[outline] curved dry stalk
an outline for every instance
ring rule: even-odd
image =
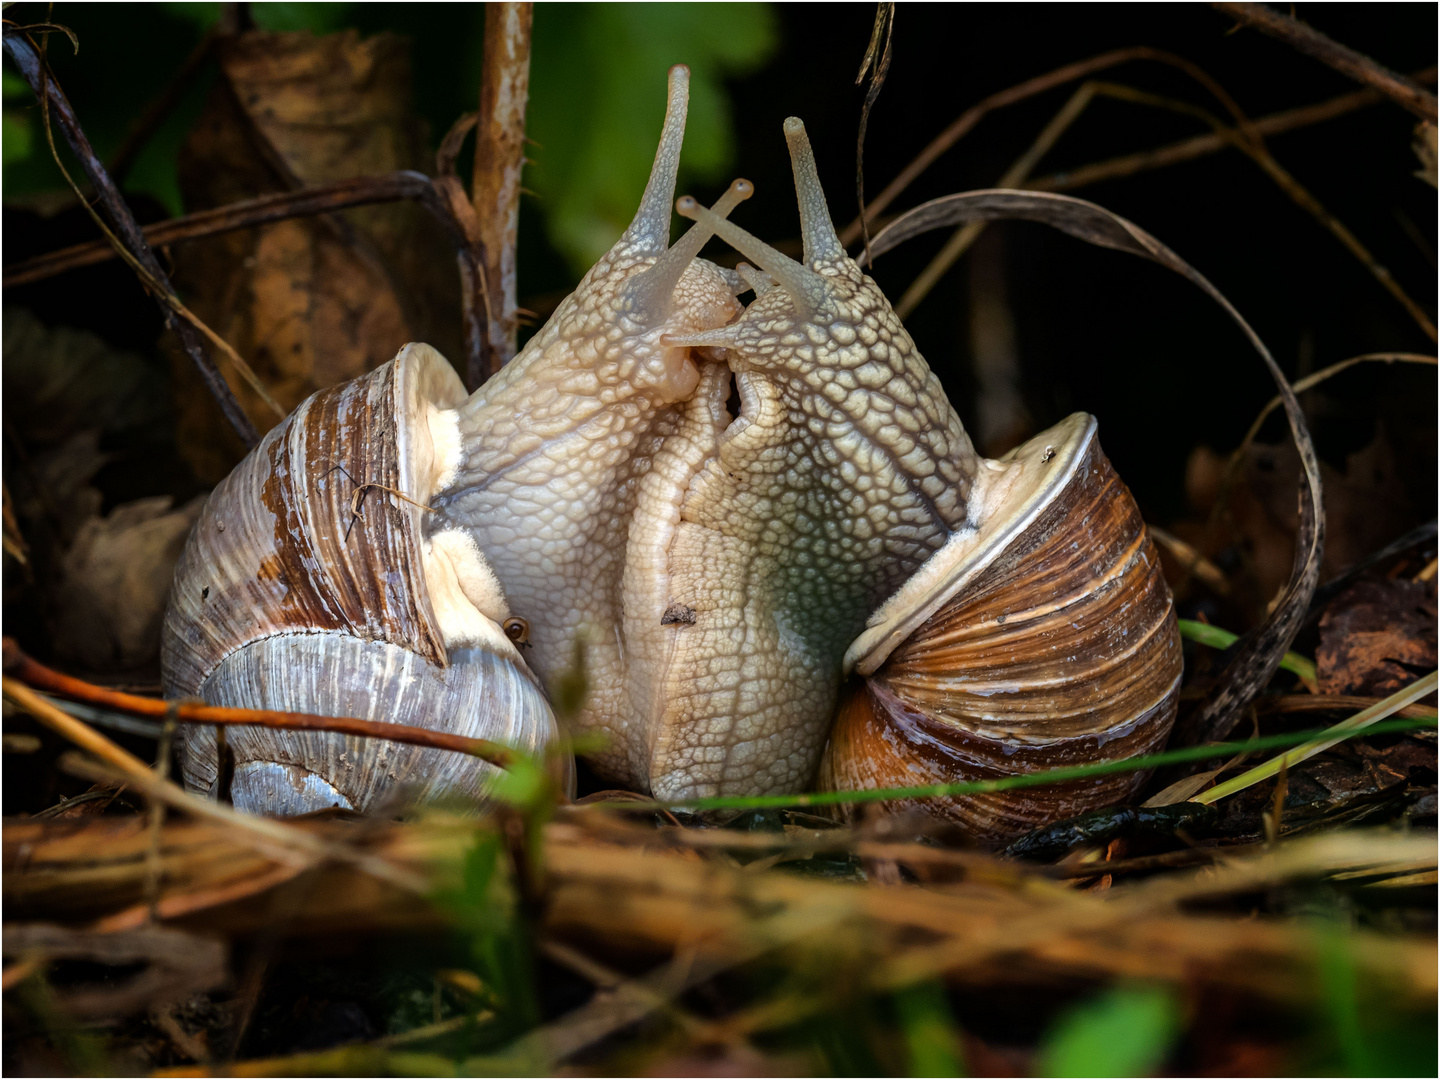
[[[1211,6],[1245,25],[1283,42],[1359,82],[1369,85],[1418,117],[1433,124],[1437,121],[1437,98],[1412,81],[1292,17],[1270,9],[1259,3],[1214,2]]]
[[[500,743],[407,725],[342,717],[330,717],[291,712],[216,707],[199,703],[171,702],[111,690],[57,672],[28,657],[13,639],[6,637],[3,643],[4,670],[20,683],[75,701],[130,714],[184,722],[223,725],[241,724],[282,729],[323,731],[392,741],[468,754],[501,768],[510,768],[518,758],[515,751]]]
[[[1215,286],[1171,250],[1136,225],[1092,203],[1068,196],[992,189],[958,194],[930,201],[901,216],[874,237],[871,248],[876,256],[923,232],[960,223],[1006,219],[1030,220],[1047,224],[1086,242],[1143,257],[1176,272],[1207,294],[1239,328],[1260,357],[1280,393],[1305,476],[1299,491],[1299,527],[1290,577],[1265,621],[1248,635],[1204,704],[1176,725],[1171,745],[1183,746],[1221,739],[1233,728],[1248,703],[1271,678],[1302,625],[1318,580],[1324,535],[1323,503],[1319,465],[1303,413],[1281,369],[1254,330]]]
[[[989,113],[1098,72],[1134,60],[1148,60],[1177,68],[1205,87],[1235,119],[1237,125],[1248,129],[1250,122],[1227,92],[1201,68],[1182,57],[1146,45],[1115,50],[1064,66],[991,95],[964,112],[925,147],[866,208],[863,218],[871,223],[916,179]],[[841,232],[841,243],[848,248],[861,236],[862,220],[858,216]]]

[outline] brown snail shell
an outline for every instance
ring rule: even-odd
[[[846,658],[857,675],[844,697],[820,770],[821,789],[850,790],[916,786],[993,778],[1140,755],[1163,747],[1175,718],[1182,662],[1179,636],[1170,594],[1137,506],[1099,447],[1093,418],[1080,413],[988,466],[1010,488],[976,535],[946,544],[879,613]],[[1125,800],[1143,783],[1144,773],[1117,774],[1008,792],[890,803],[889,809],[916,808],[959,824],[980,841],[994,844],[1045,823]]]
[[[285,710],[404,723],[505,742],[535,753],[556,736],[555,722],[542,691],[502,627],[511,615],[479,556],[454,536],[425,537],[420,523],[431,491],[442,478],[452,436],[445,417],[466,395],[449,364],[429,346],[409,345],[391,362],[362,378],[318,392],[298,406],[210,496],[177,568],[162,638],[162,674],[167,697],[199,697],[212,704]],[[230,794],[237,808],[260,812],[299,813],[334,805],[357,809],[374,806],[402,783],[413,796],[482,788],[494,767],[457,753],[328,733],[236,726],[227,735],[235,765]],[[215,794],[219,769],[214,728],[187,725],[179,739],[183,774],[189,787]]]

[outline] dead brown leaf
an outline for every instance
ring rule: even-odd
[[[156,658],[165,602],[181,550],[204,501],[201,496],[174,510],[169,495],[123,503],[105,516],[92,516],[79,527],[73,544],[60,559],[59,579],[52,596],[52,641],[58,654],[93,670],[121,670],[142,665]]]
[[[188,245],[175,251],[177,281],[193,300],[191,307],[244,356],[283,407],[289,409],[320,387],[355,377],[391,359],[408,340],[427,340],[451,357],[459,355],[459,305],[453,251],[434,222],[417,205],[389,204],[310,219],[293,219]],[[425,130],[413,110],[408,43],[390,34],[360,39],[354,30],[332,35],[253,32],[226,39],[219,48],[220,79],[180,154],[181,190],[191,213],[264,194],[359,176],[426,167]],[[174,361],[180,448],[200,477],[217,481],[238,461],[242,448],[216,421],[215,406],[185,362]],[[251,390],[226,373],[251,419],[263,430],[277,421]]]
[[[1383,579],[1359,581],[1329,604],[1320,622],[1321,643],[1315,654],[1321,692],[1384,697],[1414,681],[1416,675],[1437,667],[1436,602],[1433,583]]]

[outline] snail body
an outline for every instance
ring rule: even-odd
[[[698,207],[681,207],[761,267],[756,299],[736,324],[676,341],[722,349],[740,390],[742,415],[716,434],[683,503],[682,517],[695,531],[672,551],[672,589],[695,613],[692,625],[676,627],[669,738],[687,749],[727,730],[726,754],[674,755],[649,777],[652,789],[674,797],[788,790],[818,774],[820,786],[841,789],[914,786],[988,777],[1131,753],[1163,743],[1175,716],[1181,659],[1171,600],[1138,511],[1097,445],[1094,418],[1078,413],[998,462],[978,456],[942,389],[879,289],[844,252],[833,229],[802,124],[786,121],[802,223],[804,262],[796,262]],[[1129,792],[1133,777],[1042,796],[1033,814],[1005,798],[924,804],[988,837],[1025,830],[1036,815],[1075,813]],[[677,694],[690,672],[719,668],[730,676],[708,696]],[[727,695],[765,702],[763,711],[728,708]],[[831,730],[838,692],[846,676],[856,679]],[[784,767],[767,773],[749,762],[757,754]]]
[[[1093,417],[1078,413],[997,462],[978,456],[940,385],[886,299],[838,242],[802,123],[785,121],[801,214],[804,258],[792,261],[726,219],[752,191],[738,180],[711,210],[682,198],[677,209],[696,224],[672,246],[667,237],[685,110],[685,71],[675,68],[656,165],[633,223],[510,365],[468,399],[434,350],[409,345],[392,367],[312,399],[215,493],[178,574],[167,639],[168,688],[227,702],[416,721],[402,688],[430,679],[433,721],[536,749],[557,731],[540,689],[583,659],[588,696],[566,731],[604,737],[590,761],[605,780],[667,798],[793,792],[814,784],[843,790],[950,782],[1136,753],[1163,743],[1174,718],[1181,660],[1173,608],[1137,508],[1098,447]],[[1135,778],[1054,789],[1018,802],[995,798],[923,803],[989,842],[1124,797]],[[198,583],[218,556],[223,507],[248,500],[268,510],[240,529],[258,554],[235,559],[233,593],[277,613],[274,629],[197,606]],[[285,578],[325,565],[335,600],[275,587],[274,552],[297,540],[294,512],[274,510],[276,485],[297,478],[295,445],[317,451],[294,499],[325,506],[325,522],[281,564]],[[378,437],[411,439],[404,451],[333,445],[310,433],[311,414],[375,415],[375,394],[411,380],[412,418],[376,425]],[[254,750],[254,773],[343,789],[339,776],[360,767],[336,741],[307,744],[286,735],[288,750]],[[394,748],[367,751],[380,779],[346,799],[360,808],[408,777],[424,791],[471,786],[420,753],[396,766]],[[341,532],[360,528],[343,480],[317,471],[331,462],[366,464],[366,528],[392,516],[405,530],[374,538],[383,554],[358,556]],[[696,257],[710,236],[719,236],[756,265],[727,271]],[[528,622],[531,648],[522,659],[502,630],[513,609]],[[335,690],[330,668],[363,670],[358,689]],[[304,671],[287,680],[276,674],[296,654]],[[197,763],[186,778],[203,789],[208,775]],[[283,805],[264,793],[257,809]]]

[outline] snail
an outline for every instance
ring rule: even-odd
[[[558,735],[541,683],[516,646],[550,660],[582,614],[592,619],[618,600],[620,569],[604,553],[623,539],[635,482],[699,378],[690,350],[659,344],[664,335],[720,326],[739,313],[734,277],[694,257],[711,234],[702,226],[666,246],[688,96],[688,71],[671,71],[666,120],[649,184],[632,224],[518,357],[470,398],[445,359],[428,345],[410,344],[381,369],[308,398],[212,492],[176,568],[162,634],[161,667],[166,697],[199,697],[214,704],[351,716],[437,727],[538,752]],[[235,763],[229,794],[240,809],[289,814],[327,807],[373,808],[402,786],[414,797],[483,788],[490,767],[451,753],[325,734],[243,729],[228,740]],[[215,794],[221,770],[212,728],[185,730],[179,756],[187,785]],[[592,662],[600,704],[624,657],[604,655]],[[715,206],[722,215],[751,193],[740,181]]]
[[[405,538],[376,541],[418,552],[417,597],[391,607],[436,612],[441,628],[422,634],[377,629],[365,604],[343,627],[345,655],[382,641],[416,671],[441,681],[482,653],[488,666],[463,704],[431,706],[429,722],[457,725],[487,715],[486,734],[535,748],[554,737],[555,722],[539,690],[584,656],[589,695],[567,731],[605,737],[591,764],[602,778],[664,798],[793,792],[815,783],[838,789],[919,785],[1133,754],[1163,742],[1175,717],[1180,669],[1179,639],[1170,597],[1134,501],[1099,449],[1094,418],[1078,413],[996,462],[978,456],[945,394],[878,287],[846,254],[833,228],[803,124],[785,121],[802,221],[803,260],[788,259],[727,219],[752,188],[737,180],[712,209],[684,197],[675,207],[695,224],[668,248],[669,217],[684,121],[685,70],[675,68],[655,167],[633,223],[513,362],[467,399],[434,350],[411,344],[389,368],[308,401],[286,425],[373,382],[399,386],[416,408],[376,435],[424,447],[383,451],[331,441],[302,470],[276,457],[274,432],[214,495],[178,571],[166,636],[167,689],[235,704],[269,704],[217,684],[218,672],[245,669],[245,693],[267,691],[293,641],[316,642],[300,696],[279,707],[338,712],[326,629],[240,625],[222,647],[200,585],[214,576],[208,555],[232,498],[264,499],[303,472],[308,496],[330,507],[323,544],[296,572],[331,556],[350,572],[354,558],[339,532],[404,519]],[[1022,797],[926,803],[990,841],[1124,797],[1139,780],[1123,776]],[[406,777],[428,792],[458,781],[422,752],[378,781],[344,786],[331,753],[248,749],[250,771],[333,789],[361,809]],[[254,597],[283,528],[273,515],[225,596]],[[197,735],[186,749],[187,782],[204,788],[214,747]],[[716,235],[753,263],[728,272],[697,256]],[[372,666],[361,681],[385,701],[395,673]],[[352,479],[376,495],[356,520]],[[246,798],[256,810],[281,807],[268,789]],[[472,699],[491,685],[510,713]]]

